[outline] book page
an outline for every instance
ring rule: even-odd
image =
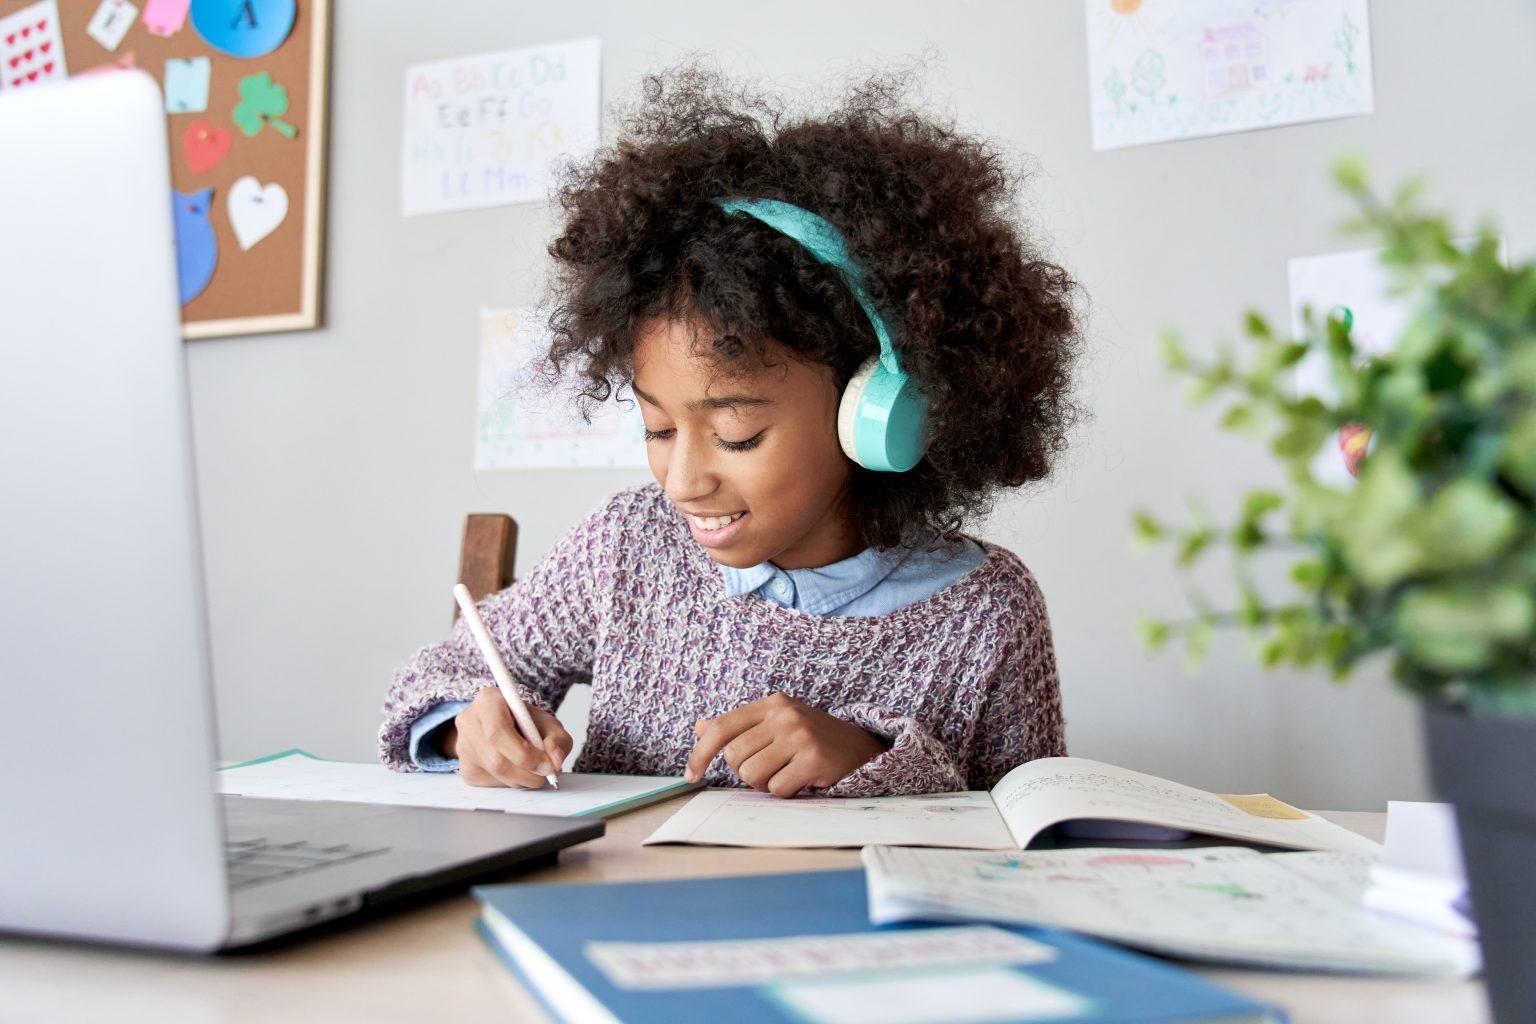
[[[680,778],[674,777],[565,773],[558,777],[559,789],[532,790],[471,787],[456,773],[396,773],[379,764],[330,761],[293,751],[285,755],[215,772],[215,779],[220,793],[271,799],[323,800],[471,810],[487,810],[562,817],[618,813],[638,801],[691,788]]]
[[[992,796],[1019,847],[1024,849],[1041,830],[1064,821],[1079,818],[1107,819],[1148,823],[1296,849],[1323,850],[1377,854],[1380,845],[1311,813],[1295,809],[1265,794],[1221,796],[1142,773],[1083,758],[1057,757],[1027,762],[1009,773],[993,787]]]
[[[782,799],[752,791],[711,790],[699,794],[646,839],[643,845],[668,843],[763,847],[857,847],[872,843],[989,849],[1012,849],[1014,844],[988,793],[975,791],[924,795],[863,798],[804,798]]]
[[[1218,847],[1173,850],[1105,848],[999,853],[870,847],[863,850],[873,924],[907,920],[985,920],[1066,928],[1166,955],[1241,965],[1404,975],[1464,975],[1476,966],[1470,947],[1423,929],[1404,928],[1339,895],[1364,873],[1371,858],[1362,854],[1264,854],[1246,848]],[[1291,865],[1275,857],[1328,858]],[[1329,884],[1317,884],[1316,874],[1327,875]]]

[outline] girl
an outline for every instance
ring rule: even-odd
[[[778,104],[730,89],[717,74],[690,65],[646,78],[645,101],[622,119],[618,143],[568,171],[559,192],[564,228],[548,249],[558,268],[548,372],[579,376],[585,401],[601,402],[626,387],[640,404],[655,484],[621,492],[568,533],[528,576],[482,602],[480,609],[546,740],[542,751],[523,741],[463,621],[444,642],[421,649],[392,680],[380,736],[382,759],[395,770],[458,770],[469,785],[542,787],[545,765],[560,769],[573,743],[552,712],[574,681],[593,683],[588,737],[576,770],[676,775],[771,793],[861,796],[986,788],[1023,760],[1066,753],[1047,609],[1034,578],[1014,553],[960,532],[966,517],[985,512],[997,490],[1046,478],[1078,411],[1069,389],[1079,339],[1072,280],[1037,253],[1011,215],[1019,181],[991,146],[903,108],[900,79],[877,74],[823,118],[786,121]]]

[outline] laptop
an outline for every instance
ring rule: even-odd
[[[604,834],[602,821],[329,802],[256,800],[215,793],[216,743],[185,356],[180,330],[166,123],[161,92],[151,76],[132,70],[106,72],[0,95],[0,584],[0,705],[7,723],[0,747],[0,930],[207,952],[247,946],[465,884],[473,878],[553,858],[559,849]]]

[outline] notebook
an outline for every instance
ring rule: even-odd
[[[1240,966],[1402,976],[1466,977],[1480,966],[1477,947],[1466,939],[1401,924],[1361,905],[1373,858],[1368,855],[1326,852],[1262,853],[1249,848],[1149,849],[1099,848],[1005,853],[871,846],[863,849],[873,924],[910,920],[997,921],[1065,928],[1164,955]]]
[[[373,803],[570,817],[579,816],[609,817],[699,787],[678,777],[567,773],[559,776],[559,789],[526,790],[467,786],[457,773],[395,772],[377,763],[344,762],[319,758],[297,748],[220,769],[216,775],[219,792],[250,797]]]
[[[1160,778],[1084,758],[1054,757],[1030,761],[1010,771],[989,791],[868,798],[778,798],[749,791],[709,791],[697,795],[645,840],[645,844],[675,843],[764,847],[850,847],[876,844],[984,849],[1023,849],[1046,828],[1066,821],[1125,822],[1163,826],[1285,848],[1376,854],[1380,845],[1314,814],[1293,807],[1265,794],[1213,794]]]
[[[1194,974],[1066,932],[1010,926],[905,925],[878,929],[869,925],[864,872],[852,870],[650,882],[479,886],[471,891],[481,900],[480,935],[555,1019],[571,1023],[726,1021],[738,1024],[791,1021],[807,1024],[906,1024],[1027,1021],[1037,1024],[1160,1024],[1164,1022],[1284,1022],[1283,1012],[1205,981]]]

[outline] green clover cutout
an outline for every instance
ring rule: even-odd
[[[270,73],[262,72],[244,77],[239,83],[239,91],[242,101],[235,107],[233,119],[247,137],[258,135],[264,125],[269,125],[289,139],[297,136],[297,128],[276,118],[288,111],[288,99],[285,87],[273,82]]]

